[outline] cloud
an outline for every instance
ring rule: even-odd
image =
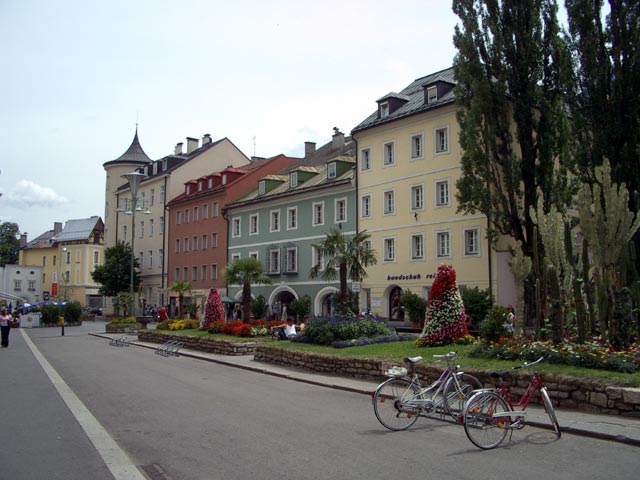
[[[53,189],[39,185],[32,181],[28,180],[19,180],[9,192],[4,193],[3,198],[4,202],[15,207],[55,207],[66,204],[70,201],[66,198],[56,193]]]

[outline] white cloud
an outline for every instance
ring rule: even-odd
[[[41,186],[30,180],[19,180],[11,190],[3,195],[3,199],[6,203],[15,207],[56,207],[69,203],[68,199],[60,195],[50,188]]]

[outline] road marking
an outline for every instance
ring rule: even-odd
[[[89,438],[116,480],[146,480],[145,476],[141,473],[128,456],[120,447],[60,376],[33,343],[23,329],[18,329],[35,357],[66,404]]]

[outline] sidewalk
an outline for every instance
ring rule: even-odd
[[[330,375],[255,361],[252,356],[229,356],[212,354],[188,349],[181,349],[178,354],[183,356],[256,372],[280,377],[300,382],[362,394],[370,395],[379,383],[372,381]],[[563,434],[572,434],[618,442],[640,447],[640,418],[587,413],[569,410],[555,410]],[[532,426],[543,428],[551,428],[548,417],[541,407],[529,406],[527,410],[527,423]],[[137,341],[137,336],[130,335],[128,339],[132,345],[154,350],[160,345]],[[123,337],[123,334],[107,334],[103,332],[89,332],[90,335],[110,339]]]

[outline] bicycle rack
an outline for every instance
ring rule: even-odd
[[[168,341],[156,349],[155,352],[157,354],[165,357],[174,356],[179,356],[178,350],[183,347],[183,343],[172,340],[173,341]]]
[[[109,344],[112,346],[130,346],[130,342],[128,338],[126,336],[122,336],[124,337],[112,338]]]

